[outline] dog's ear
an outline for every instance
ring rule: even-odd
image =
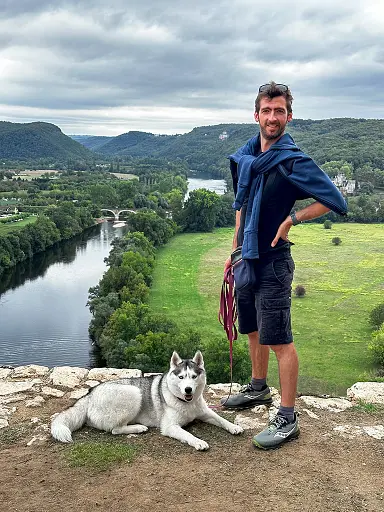
[[[193,361],[198,367],[203,368],[204,368],[204,362],[202,353],[199,351],[197,351],[193,359]]]
[[[171,358],[170,365],[171,369],[176,368],[176,366],[182,362],[182,360],[176,351],[174,351]]]

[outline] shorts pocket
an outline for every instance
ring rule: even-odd
[[[261,344],[271,344],[271,345],[288,343],[292,342],[291,319],[290,309],[291,303],[291,298],[278,298],[274,299],[270,298],[262,298],[261,303],[261,315],[260,338]]]
[[[293,259],[283,258],[285,259],[277,259],[272,261],[272,265],[273,273],[276,279],[280,284],[285,286],[287,285],[291,285],[293,278],[294,269],[295,267]]]

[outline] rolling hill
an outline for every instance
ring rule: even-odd
[[[173,160],[178,158],[185,159],[188,163],[190,168],[199,170],[227,166],[226,157],[258,132],[257,124],[221,124],[220,125],[197,127],[188,133],[180,135],[156,135],[144,132],[133,131],[111,138],[107,137],[103,140],[97,136],[97,147],[91,148],[104,156],[161,157]],[[321,165],[326,161],[337,160],[345,160],[357,167],[369,162],[376,167],[384,170],[384,120],[341,118],[320,120],[307,120],[295,119],[289,125],[287,130],[294,138],[297,144]],[[88,138],[81,143],[90,148]]]
[[[80,143],[65,135],[56,125],[48,123],[42,122],[25,123],[25,124],[0,121],[0,158],[15,160],[44,158],[49,157],[60,159],[83,159],[88,160],[94,158],[94,154]]]

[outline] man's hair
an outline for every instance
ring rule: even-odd
[[[284,92],[280,86],[282,84],[277,84],[273,81],[270,82],[264,86],[262,92],[259,92],[256,98],[255,103],[255,110],[258,114],[260,110],[260,105],[261,99],[266,98],[270,100],[276,97],[283,96],[286,100],[286,105],[288,113],[292,113],[292,105],[293,97],[289,88],[287,88]]]

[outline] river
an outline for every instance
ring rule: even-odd
[[[91,314],[86,306],[89,288],[97,285],[106,269],[104,259],[109,253],[112,240],[117,236],[123,236],[127,228],[113,228],[111,223],[105,222],[70,240],[59,244],[55,247],[26,261],[7,271],[0,277],[0,365],[18,366],[28,364],[38,364],[50,367],[64,365],[85,367],[89,368],[100,365],[88,334],[88,328],[91,318]],[[207,176],[198,179],[192,176],[189,180],[188,191],[203,187],[221,194],[225,192],[225,180],[211,179]]]

